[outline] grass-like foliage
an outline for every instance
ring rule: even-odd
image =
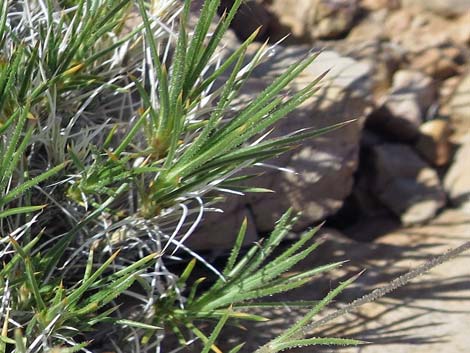
[[[184,243],[225,192],[239,193],[263,190],[242,186],[251,175],[247,168],[285,152],[303,140],[338,127],[333,126],[318,130],[305,129],[272,139],[269,133],[275,124],[316,92],[321,76],[297,92],[288,93],[287,86],[315,60],[315,54],[299,60],[247,104],[233,112],[240,89],[271,48],[265,44],[252,51],[256,32],[232,52],[223,49],[222,39],[243,0],[235,0],[222,16],[217,16],[220,0],[206,0],[197,14],[192,13],[191,1],[159,0],[3,0],[0,5],[0,326],[0,353],[85,352],[106,348],[121,352],[154,352],[165,346],[168,337],[178,344],[174,349],[196,344],[204,352],[221,352],[217,345],[226,323],[236,324],[244,320],[266,320],[246,312],[247,307],[277,305],[261,299],[299,287],[317,275],[341,265],[329,264],[300,273],[287,272],[319,246],[312,241],[316,229],[305,234],[283,251],[275,251],[296,221],[290,210],[282,217],[269,237],[245,251],[242,247],[247,225],[243,223],[224,269],[219,270]],[[355,344],[359,341],[336,338],[311,338],[305,330],[319,312],[353,280],[341,284],[320,301],[306,303],[312,307],[306,316],[285,332],[261,348],[259,352],[276,352],[292,347],[320,344]],[[194,276],[196,261],[214,273],[214,282]],[[180,274],[173,265],[189,257],[186,267]],[[236,346],[230,352],[238,352],[243,346]]]
[[[60,352],[93,351],[103,340],[126,352],[148,352],[164,344],[168,335],[176,337],[182,347],[198,340],[204,352],[217,351],[216,340],[227,321],[265,319],[242,311],[245,304],[257,305],[257,299],[299,287],[316,274],[339,266],[333,263],[298,275],[283,275],[318,246],[308,244],[315,231],[309,232],[282,254],[270,260],[269,256],[285,237],[293,222],[290,211],[283,217],[270,237],[241,256],[240,252],[247,224],[243,224],[224,271],[219,271],[183,243],[202,221],[203,214],[223,193],[247,191],[246,187],[235,187],[249,177],[243,170],[291,148],[293,144],[326,131],[303,130],[273,140],[266,131],[314,93],[321,77],[293,95],[285,94],[285,87],[315,60],[315,54],[297,62],[235,115],[232,111],[238,92],[270,48],[265,44],[248,57],[246,53],[257,32],[229,54],[220,43],[242,0],[238,0],[218,18],[219,1],[205,1],[196,24],[190,27],[191,2],[161,1],[78,0],[64,1],[41,0],[33,1],[3,1],[0,11],[0,196],[1,267],[0,352]],[[203,280],[190,277],[197,260],[209,268],[220,278],[205,290],[197,290]],[[193,258],[182,273],[173,273],[167,261],[176,262],[183,251]],[[214,333],[206,337],[199,324],[214,321]],[[281,337],[276,347],[285,348],[290,342]]]

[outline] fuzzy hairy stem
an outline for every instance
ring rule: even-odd
[[[430,270],[456,257],[462,253],[470,249],[470,240],[457,247],[447,250],[443,255],[435,256],[416,268],[398,277],[383,287],[377,288],[365,295],[351,302],[342,308],[337,310],[321,319],[303,327],[300,331],[290,336],[288,340],[295,340],[303,338],[309,335],[313,330],[318,328],[333,320],[343,316],[357,309],[363,305],[377,300],[383,297],[389,293],[405,285],[417,277],[426,273]],[[277,352],[270,342],[257,349],[254,353],[270,353]]]

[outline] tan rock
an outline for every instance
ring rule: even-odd
[[[470,170],[469,166],[470,146],[470,133],[457,152],[451,167],[449,169],[444,179],[444,187],[448,194],[452,204],[461,208],[470,214]]]
[[[461,77],[455,77],[453,81],[446,80],[445,84],[446,88],[444,93],[447,94],[446,101],[443,102],[442,113],[448,116],[452,125],[453,133],[451,138],[453,142],[459,144],[466,140],[470,134],[470,72],[469,72]]]
[[[326,39],[336,38],[348,32],[352,27],[354,18],[358,10],[358,5],[357,0],[273,0],[265,2],[269,5],[269,11],[277,18],[279,31],[284,26],[284,33],[277,34],[281,36],[291,32],[293,36],[301,38]]]
[[[377,105],[380,105],[384,98],[388,93],[392,85],[394,74],[399,70],[400,66],[404,59],[403,53],[397,46],[382,38],[376,38],[371,31],[371,36],[359,38],[355,36],[348,36],[346,40],[341,43],[335,43],[334,48],[343,54],[351,57],[359,61],[365,62],[372,67],[373,72],[372,76],[373,98]],[[366,30],[363,35],[367,36]],[[377,23],[377,26],[384,26]]]
[[[435,166],[445,166],[450,162],[452,149],[449,139],[452,131],[450,125],[447,121],[440,119],[427,121],[419,127],[420,133],[418,140],[415,146],[416,150],[430,163]]]
[[[383,144],[372,147],[372,160],[374,167],[374,181],[372,185],[372,190],[375,196],[388,208],[400,218],[402,224],[407,225],[420,224],[433,218],[439,209],[445,205],[446,197],[436,171],[428,166],[408,145],[400,144]]]
[[[246,245],[252,244],[258,240],[258,236],[254,221],[251,212],[242,204],[240,204],[240,197],[231,195],[223,202],[215,206],[221,208],[222,213],[216,212],[206,212],[200,226],[196,230],[187,240],[184,244],[194,250],[212,250],[221,251],[231,249],[235,242],[239,230],[245,218],[247,221],[247,230],[243,244]]]
[[[413,18],[413,13],[406,11],[401,10],[393,13],[389,16],[384,25],[385,30],[392,35],[393,34],[398,34],[407,30],[411,25]]]
[[[458,86],[452,96],[449,103],[451,111],[452,117],[454,119],[466,120],[470,120],[470,72],[462,77]]]
[[[394,74],[392,88],[377,109],[368,117],[367,126],[376,131],[397,141],[415,141],[419,133],[419,127],[422,123],[426,115],[427,111],[436,97],[436,91],[434,83],[432,79],[419,71],[409,70],[399,70]]]
[[[447,105],[452,98],[462,78],[458,76],[453,76],[441,82],[439,86],[439,103],[441,107],[440,115],[445,116],[450,116],[450,107]]]
[[[374,11],[382,9],[394,9],[398,8],[400,4],[398,0],[361,0],[360,2],[360,6],[365,9],[370,11]]]
[[[297,149],[277,160],[270,162],[293,170],[296,174],[274,171],[260,178],[263,186],[277,192],[272,194],[256,195],[249,202],[259,232],[271,230],[273,225],[283,211],[290,207],[302,212],[302,216],[296,225],[296,229],[300,230],[336,212],[351,191],[353,183],[353,176],[358,164],[359,143],[364,119],[370,105],[369,99],[371,92],[370,82],[371,70],[370,65],[359,62],[331,51],[324,51],[305,71],[303,75],[295,80],[288,88],[293,92],[298,91],[327,69],[332,69],[324,80],[321,90],[278,124],[272,136],[283,135],[301,128],[326,126],[342,121],[357,118],[358,120],[342,128],[314,139],[306,141]],[[284,48],[279,48],[271,64],[264,65],[253,73],[264,82],[278,76],[280,72],[308,52],[308,47],[291,46]]]
[[[358,41],[379,40],[387,40],[387,34],[384,26],[384,22],[388,16],[389,11],[385,9],[383,9],[376,11],[372,12],[353,27],[347,37],[348,41]]]
[[[465,12],[470,10],[470,2],[467,0],[401,0],[403,7],[412,7],[421,10],[428,10],[433,12],[437,14],[437,15],[451,17],[460,15]]]
[[[454,22],[434,14],[412,9],[404,8],[393,12],[384,23],[386,34],[392,42],[399,46],[409,54],[420,55],[431,48],[452,46],[452,39],[451,30]]]
[[[458,74],[460,70],[459,64],[457,62],[461,54],[460,49],[450,46],[445,48],[440,48],[434,47],[427,50],[420,54],[412,56],[410,66],[414,69],[424,72],[434,78],[442,80]]]
[[[451,32],[451,36],[454,41],[458,44],[463,45],[470,45],[470,10],[459,17],[459,18],[452,22]]]

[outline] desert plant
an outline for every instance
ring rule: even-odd
[[[313,53],[288,69],[246,106],[232,113],[240,89],[271,48],[264,43],[251,55],[247,54],[256,32],[227,56],[220,43],[242,1],[238,0],[219,18],[216,14],[221,1],[205,0],[195,26],[191,27],[191,1],[158,0],[133,2],[126,0],[4,0],[0,6],[0,210],[1,256],[0,352],[91,352],[101,337],[124,352],[145,352],[159,348],[168,334],[177,337],[181,348],[199,340],[202,352],[217,351],[216,341],[227,322],[265,319],[244,313],[245,305],[261,305],[257,299],[304,285],[315,275],[336,268],[340,263],[328,264],[300,274],[285,275],[287,271],[313,251],[319,244],[310,242],[317,229],[307,233],[278,255],[273,254],[297,218],[288,210],[269,237],[243,254],[241,248],[247,225],[243,224],[224,270],[220,271],[185,244],[204,216],[226,192],[241,193],[262,190],[240,186],[250,176],[246,169],[286,151],[299,142],[343,125],[330,126],[320,130],[304,129],[279,138],[269,138],[270,127],[314,94],[321,77],[297,92],[286,92],[286,86],[316,59]],[[263,352],[273,352],[299,345],[360,343],[354,340],[305,338],[304,327],[352,280],[348,280],[313,306],[307,316],[264,348]],[[207,267],[218,279],[203,290],[203,278],[192,278],[196,261]],[[184,253],[192,259],[180,274],[169,265],[180,260]],[[200,322],[213,322],[213,334],[202,332]],[[137,18],[134,28],[128,21]]]
[[[228,115],[240,88],[269,49],[265,43],[250,59],[245,53],[256,37],[256,32],[237,49],[222,60],[220,42],[240,4],[240,0],[216,21],[219,1],[205,1],[193,31],[188,33],[191,2],[144,2],[85,0],[52,2],[53,1],[6,1],[2,3],[0,25],[2,64],[0,68],[1,174],[0,224],[3,244],[0,288],[2,295],[2,320],[1,351],[34,352],[53,350],[74,351],[89,349],[87,340],[101,327],[121,344],[137,340],[146,346],[144,352],[161,343],[164,332],[173,331],[183,342],[189,333],[212,345],[217,334],[207,338],[198,327],[199,320],[223,320],[216,327],[216,334],[225,321],[235,319],[262,319],[239,311],[236,305],[262,296],[300,286],[314,274],[336,266],[332,265],[289,278],[278,277],[312,251],[316,245],[299,250],[314,233],[309,234],[282,256],[293,258],[285,263],[281,258],[265,263],[267,255],[278,245],[291,225],[291,214],[286,214],[262,249],[255,248],[237,260],[246,225],[242,229],[225,273],[220,272],[184,244],[200,221],[204,212],[226,191],[251,191],[234,185],[250,176],[242,174],[245,168],[286,151],[296,142],[328,130],[295,132],[289,136],[271,139],[265,133],[267,129],[313,94],[321,77],[300,91],[289,95],[283,92],[286,86],[314,60],[315,55],[299,61],[235,116]],[[187,284],[194,260],[182,274],[172,273],[166,263],[177,255],[178,248],[185,251],[215,272],[221,278],[201,296],[197,289],[198,281],[192,285]],[[126,303],[124,296],[137,299],[136,313],[130,319],[117,302]],[[139,15],[141,20],[135,28],[126,29],[126,18]],[[111,332],[116,324],[124,327],[117,335]],[[251,271],[240,271],[245,264]]]

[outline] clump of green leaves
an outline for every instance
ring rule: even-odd
[[[101,339],[126,352],[148,352],[162,346],[168,336],[178,337],[180,347],[202,341],[201,352],[219,351],[216,344],[226,324],[247,320],[261,321],[265,318],[245,313],[246,306],[271,305],[261,298],[303,286],[316,275],[340,266],[338,262],[295,274],[286,273],[319,246],[311,241],[317,229],[308,232],[275,256],[275,251],[296,221],[290,210],[280,220],[270,236],[243,254],[242,246],[247,226],[244,222],[224,269],[220,271],[184,243],[224,192],[245,192],[237,184],[251,177],[246,168],[287,151],[301,140],[326,132],[341,125],[315,130],[306,129],[272,139],[267,132],[282,118],[314,94],[322,75],[298,92],[286,93],[287,86],[316,59],[314,54],[291,66],[247,105],[231,113],[241,89],[270,48],[266,43],[249,55],[256,32],[226,56],[221,42],[242,1],[238,0],[218,18],[219,0],[205,0],[195,26],[190,29],[191,1],[66,0],[3,1],[0,5],[0,259],[0,352],[91,352]],[[312,310],[290,329],[260,349],[259,353],[277,352],[292,347],[319,344],[356,344],[360,342],[335,338],[309,338],[304,330],[318,313],[353,280],[342,283],[318,303],[310,303]],[[197,261],[217,275],[217,279],[202,290],[203,278],[194,279],[192,275]],[[192,259],[180,274],[169,265],[181,261],[183,252]],[[208,336],[201,328],[201,322],[212,322],[214,329]],[[141,19],[129,28],[129,18]]]
[[[220,0],[205,1],[194,29],[189,30],[191,1],[136,1],[81,0],[55,1],[2,1],[0,17],[0,193],[1,270],[0,352],[91,351],[90,340],[98,333],[130,351],[147,351],[160,344],[168,332],[174,332],[184,346],[191,335],[205,344],[204,352],[213,349],[216,338],[227,321],[263,319],[241,312],[238,307],[258,298],[301,286],[315,274],[334,268],[338,263],[284,278],[283,274],[313,250],[316,244],[300,250],[315,232],[309,233],[284,253],[271,261],[266,260],[285,236],[292,223],[290,212],[280,220],[277,228],[261,247],[255,247],[243,256],[239,254],[246,229],[243,225],[225,270],[220,272],[183,243],[201,221],[203,212],[225,188],[235,190],[234,181],[244,180],[243,169],[288,150],[296,142],[324,131],[304,131],[274,139],[260,138],[271,126],[313,94],[320,77],[301,91],[288,95],[283,90],[315,59],[313,55],[292,66],[249,104],[234,115],[229,114],[239,91],[268,50],[266,43],[250,57],[246,52],[257,36],[256,32],[222,60],[221,41],[241,3],[237,0],[221,17],[217,17]],[[219,276],[219,280],[202,293],[197,289],[202,280],[188,283],[196,259]],[[167,264],[179,247],[194,258],[182,273],[172,273]],[[199,321],[219,321],[212,336],[206,337],[198,327]],[[127,29],[127,18],[141,17],[136,27]],[[137,300],[133,315],[127,315],[129,298]]]
[[[173,330],[183,341],[188,332],[203,341],[205,352],[214,348],[216,338],[227,321],[235,319],[258,320],[263,319],[240,311],[237,306],[261,297],[299,287],[315,274],[333,268],[335,264],[285,278],[279,277],[312,251],[316,245],[300,250],[313,234],[308,234],[280,256],[269,262],[265,260],[284,237],[291,224],[291,214],[286,214],[272,235],[261,248],[255,247],[238,260],[246,225],[242,229],[221,279],[201,295],[196,295],[200,279],[191,286],[186,284],[195,262],[191,261],[185,271],[178,276],[170,272],[165,264],[169,245],[176,244],[195,256],[176,236],[186,216],[175,211],[179,207],[188,211],[196,198],[204,208],[204,195],[231,181],[234,174],[259,161],[283,152],[292,144],[319,132],[304,132],[285,137],[252,143],[251,139],[264,131],[314,93],[316,81],[291,97],[278,97],[281,92],[315,57],[307,58],[291,68],[234,117],[227,119],[226,114],[237,93],[267,49],[264,45],[249,61],[246,57],[247,48],[254,40],[256,32],[221,64],[213,60],[221,39],[240,5],[240,0],[219,20],[211,37],[209,31],[219,5],[219,1],[206,1],[193,34],[187,34],[190,1],[184,2],[179,19],[177,35],[171,31],[179,8],[169,1],[155,12],[155,5],[139,1],[139,12],[144,23],[128,33],[122,33],[123,23],[133,9],[129,1],[80,0],[55,3],[6,1],[2,3],[0,22],[0,44],[2,59],[0,69],[0,150],[3,157],[0,166],[0,228],[3,248],[0,284],[2,332],[0,338],[0,352],[89,351],[87,336],[103,327],[110,327],[107,337],[112,340],[114,326],[124,327],[117,343],[135,351],[146,351],[160,344],[166,330]],[[116,302],[124,296],[135,297],[140,303],[136,319],[126,317]],[[198,327],[199,320],[219,320],[212,335],[207,338]],[[229,78],[223,88],[210,89],[223,74]],[[121,52],[132,48],[134,57],[126,59]],[[110,108],[117,100],[125,102],[118,111]],[[208,98],[216,104],[208,109],[204,105]],[[137,339],[144,347],[128,345]],[[133,251],[139,246],[138,257]]]
[[[164,42],[165,48],[153,38],[152,19],[147,12],[143,1],[139,1],[140,11],[145,27],[145,66],[150,68],[140,80],[132,76],[142,103],[133,125],[118,146],[104,145],[109,148],[100,152],[105,158],[96,158],[90,166],[83,166],[85,170],[70,188],[68,193],[88,204],[99,198],[109,196],[117,190],[119,180],[128,182],[128,190],[134,192],[138,199],[137,214],[147,219],[156,217],[165,209],[203,196],[217,187],[221,188],[231,183],[234,173],[267,158],[275,156],[289,149],[293,143],[326,131],[306,131],[281,138],[252,142],[253,137],[258,136],[307,99],[316,91],[320,77],[292,96],[287,96],[281,92],[315,59],[315,54],[292,66],[255,99],[228,121],[227,115],[241,88],[266,51],[266,46],[262,46],[250,60],[246,56],[247,49],[257,36],[256,32],[207,75],[207,69],[212,67],[213,57],[241,2],[235,1],[232,8],[220,19],[210,35],[211,27],[219,5],[219,1],[206,1],[201,11],[200,18],[191,36],[187,33],[190,5],[189,1],[185,2],[179,21],[178,37],[174,42]],[[226,78],[225,84],[214,91],[209,90],[222,77]],[[218,103],[208,109],[201,109],[207,98]],[[168,48],[173,48],[174,54],[168,62],[163,61]],[[140,133],[144,136],[140,144],[132,144]],[[112,130],[106,141],[111,141],[117,130]]]

